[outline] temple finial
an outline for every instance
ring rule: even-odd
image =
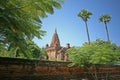
[[[55,33],[57,33],[57,29],[55,27]]]

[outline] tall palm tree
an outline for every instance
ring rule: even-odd
[[[107,23],[111,20],[111,16],[109,14],[106,14],[102,15],[99,19],[99,21],[104,23],[105,25],[107,37],[109,42],[110,42],[109,33],[108,32]]]
[[[87,35],[89,44],[90,44],[90,40],[88,28],[87,22],[90,17],[92,14],[92,13],[85,9],[82,10],[78,13],[78,17],[82,18],[84,22],[85,22]]]

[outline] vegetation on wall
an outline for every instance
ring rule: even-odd
[[[119,57],[120,59],[120,47],[112,43],[105,41],[104,41],[100,39],[95,40],[97,41],[91,42],[91,45],[88,45],[88,43],[84,43],[83,46],[79,47],[72,47],[69,49],[68,49],[67,53],[69,53],[70,60],[77,64],[77,65],[81,66],[87,64],[109,64],[107,63],[111,64],[116,62],[120,60]]]
[[[89,73],[90,68],[95,68],[96,70],[96,63],[97,65],[102,64],[113,65],[120,61],[120,47],[115,44],[111,43],[108,41],[104,41],[100,39],[96,39],[98,40],[91,42],[90,46],[89,43],[85,42],[87,43],[85,43],[80,47],[71,47],[71,48],[67,50],[68,55],[69,53],[69,58],[72,63],[73,64],[68,65],[71,66],[75,65],[84,67]],[[94,73],[94,79],[97,80],[97,76],[96,78]]]

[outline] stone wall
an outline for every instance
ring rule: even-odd
[[[68,67],[68,64],[70,64],[70,62],[63,62],[47,61],[31,60],[24,59],[10,58],[0,58],[0,80],[80,80],[86,76],[87,75],[86,72],[84,72],[83,68],[77,67],[76,66],[72,67]],[[100,71],[104,73],[109,71],[111,75],[112,74],[117,74],[119,77],[120,71],[120,70],[119,66],[113,66],[106,69],[105,67],[102,67]],[[115,77],[117,76],[112,76]]]

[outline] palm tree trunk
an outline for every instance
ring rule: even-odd
[[[104,21],[105,24],[106,32],[109,43],[110,42],[108,30],[106,21],[105,23]]]
[[[85,20],[86,29],[88,40],[89,46],[90,44],[90,40],[88,28],[87,23]]]

